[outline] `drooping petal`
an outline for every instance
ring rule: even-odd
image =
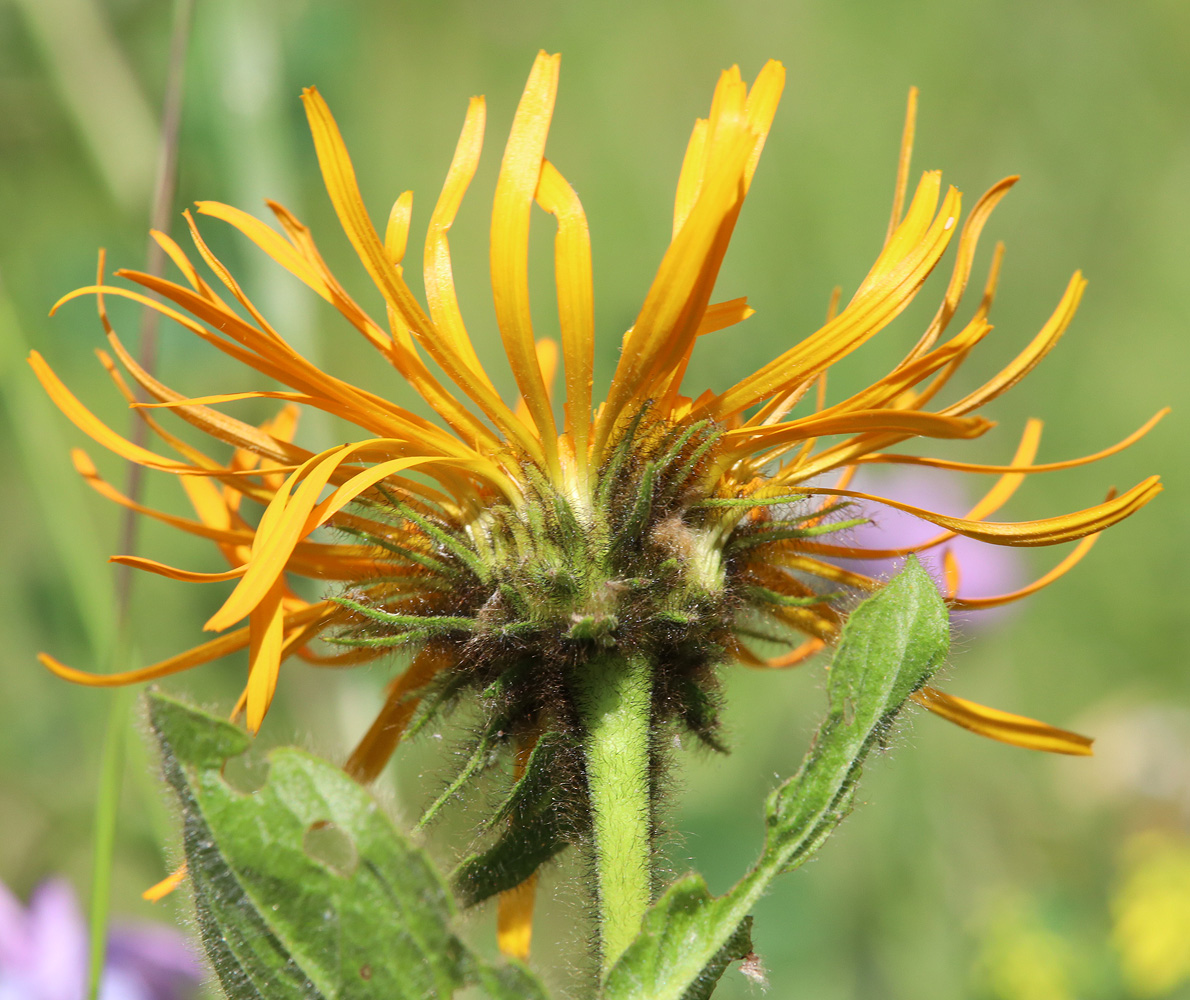
[[[1078,539],[1111,526],[1134,513],[1154,498],[1162,489],[1159,476],[1151,476],[1116,498],[1083,510],[1064,515],[1023,522],[990,522],[951,517],[887,499],[855,491],[820,488],[794,488],[794,491],[848,497],[876,502],[910,513],[962,535],[994,544],[1028,547],[1055,544]]]
[[[431,644],[419,652],[409,667],[390,684],[384,705],[367,733],[354,750],[344,765],[344,770],[356,780],[366,784],[375,780],[389,760],[418,704],[418,700],[412,693],[427,685],[437,674],[453,665],[454,661],[452,654],[442,646]]]
[[[44,667],[63,679],[86,686],[97,687],[114,687],[165,677],[220,658],[233,652],[246,648],[249,644],[249,628],[245,627],[216,638],[185,652],[146,667],[112,674],[95,674],[69,667],[44,652],[37,657]],[[283,623],[286,630],[299,627],[342,610],[333,602],[326,601],[311,605],[304,609],[285,616]]]
[[[926,686],[911,696],[913,700],[935,714],[980,735],[1008,744],[1051,753],[1082,756],[1092,755],[1092,739],[1033,719],[981,705],[975,702],[942,692],[930,686]]]

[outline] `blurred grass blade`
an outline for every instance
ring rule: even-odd
[[[152,111],[105,18],[104,6],[96,0],[16,0],[37,43],[74,124],[113,199],[126,211],[142,211],[153,177],[154,155],[159,146],[158,126]]]
[[[89,917],[90,946],[88,982],[90,1000],[97,1000],[104,965],[109,918],[111,882],[115,850],[115,841],[130,720],[130,710],[134,700],[132,688],[117,688],[111,693],[100,767],[99,792],[94,823],[92,888]]]

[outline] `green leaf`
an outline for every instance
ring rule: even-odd
[[[560,748],[557,733],[547,732],[539,739],[528,760],[524,774],[484,826],[489,828],[505,821],[507,826],[491,846],[463,860],[450,878],[454,891],[464,905],[471,906],[520,884],[574,840],[574,833],[565,821],[561,809],[566,800],[557,788],[555,764]]]
[[[255,791],[238,790],[224,775],[224,764],[250,749],[249,737],[233,725],[157,693],[148,695],[151,724],[161,748],[165,775],[181,801],[186,859],[203,943],[227,995],[235,1000],[371,1000],[450,998],[462,985],[481,984],[489,997],[545,998],[540,984],[521,966],[490,967],[467,950],[451,928],[457,909],[444,880],[424,852],[411,846],[366,790],[333,765],[291,747],[269,753],[267,781]]]
[[[687,876],[671,886],[646,915],[641,932],[608,974],[603,993],[605,1000],[693,1000],[707,996],[728,962],[739,953],[749,911],[775,876],[804,864],[848,813],[863,764],[871,750],[883,741],[908,697],[925,683],[945,658],[949,644],[948,613],[931,579],[913,558],[901,573],[850,615],[829,672],[828,712],[798,772],[772,793],[767,803],[765,847],[755,868],[723,897],[712,897],[699,876]]]

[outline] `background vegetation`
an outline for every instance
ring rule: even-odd
[[[849,294],[874,258],[884,232],[907,87],[923,90],[915,169],[941,167],[968,201],[1008,172],[1025,178],[995,215],[976,267],[986,267],[995,238],[1009,244],[992,335],[962,383],[986,377],[1035,333],[1077,267],[1092,281],[1068,339],[1025,383],[993,405],[1001,427],[962,452],[1005,462],[1028,415],[1047,421],[1041,461],[1073,457],[1117,441],[1162,406],[1184,400],[1190,347],[1190,7],[1180,0],[890,4],[755,0],[591,4],[276,0],[202,0],[197,4],[182,133],[179,206],[206,197],[261,211],[264,196],[280,199],[311,225],[343,280],[372,302],[323,191],[297,97],[301,87],[317,83],[340,119],[374,219],[406,188],[417,191],[414,234],[423,232],[471,93],[489,97],[489,151],[453,235],[462,306],[480,350],[504,379],[487,287],[487,208],[504,135],[536,49],[564,52],[562,87],[549,153],[579,190],[593,227],[600,372],[605,379],[666,243],[677,169],[693,117],[705,113],[717,71],[737,61],[749,80],[769,56],[787,64],[789,86],[719,286],[721,298],[747,294],[759,315],[705,347],[687,384],[722,388],[816,327],[836,282]],[[1020,520],[1083,507],[1158,470],[1170,490],[1143,513],[1108,533],[1078,571],[1021,607],[963,630],[948,673],[949,690],[1099,736],[1095,759],[1048,759],[981,740],[929,717],[916,718],[864,783],[865,802],[814,866],[787,879],[757,913],[756,944],[780,997],[1049,1000],[1190,994],[1190,675],[1187,671],[1187,412],[1181,407],[1143,443],[1104,464],[1032,479],[1005,512]],[[111,573],[103,559],[116,548],[117,512],[75,481],[66,450],[83,440],[45,401],[21,357],[35,346],[98,412],[120,428],[129,418],[92,356],[102,331],[86,303],[45,317],[60,294],[92,280],[98,245],[116,266],[141,266],[171,18],[165,0],[8,0],[0,3],[0,427],[5,658],[0,680],[0,877],[20,893],[55,871],[86,887],[99,752],[110,693],[73,688],[43,673],[33,658],[43,648],[76,665],[104,669],[111,652]],[[763,793],[796,765],[823,701],[820,664],[785,675],[725,670],[731,757],[676,752],[673,870],[703,869],[715,890],[725,888],[757,853]],[[213,223],[203,231],[288,338],[336,372],[410,403],[410,394],[321,303]],[[386,667],[330,676],[292,665],[263,737],[342,757],[374,712]],[[119,825],[114,908],[117,916],[182,916],[178,899],[151,910],[138,893],[166,871],[170,824],[147,752],[136,747],[128,767]],[[132,601],[138,663],[192,645],[223,591],[142,578]],[[264,387],[178,329],[162,329],[161,377],[193,394]],[[914,339],[942,294],[937,277],[912,311],[832,376],[832,396],[880,376]],[[410,812],[438,787],[463,728],[402,751],[386,795]],[[547,879],[537,951],[550,964],[586,942],[582,904],[562,885],[574,862]],[[225,711],[242,682],[243,664],[228,661],[167,683]],[[210,551],[146,525],[140,551],[176,565],[216,569]],[[539,332],[554,323],[545,223],[534,243]],[[181,510],[176,483],[151,481],[149,502]],[[340,437],[331,422],[307,421],[303,440],[324,446]],[[1043,572],[1060,554],[1021,552],[1021,576]],[[725,998],[757,992],[735,971],[721,989]],[[116,483],[125,473],[95,446],[88,448]],[[444,853],[462,842],[463,821],[443,830]],[[117,323],[135,341],[136,314],[120,311]]]

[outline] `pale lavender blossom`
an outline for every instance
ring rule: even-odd
[[[88,935],[83,915],[74,891],[66,880],[54,877],[36,886],[26,907],[0,882],[0,1000],[86,1000],[88,967]],[[110,932],[99,1000],[180,1000],[193,995],[205,973],[181,933],[157,923],[115,925]]]

